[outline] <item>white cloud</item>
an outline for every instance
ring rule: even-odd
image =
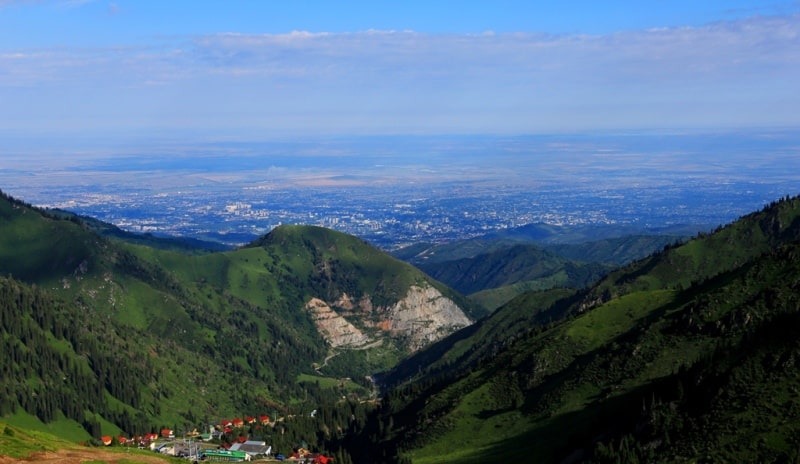
[[[167,123],[170,116],[192,124],[212,124],[217,114],[228,114],[227,122],[325,125],[414,128],[421,130],[498,130],[502,128],[519,131],[564,127],[583,128],[648,124],[664,126],[686,124],[800,124],[800,115],[788,109],[800,103],[795,83],[800,81],[800,15],[780,17],[758,17],[697,27],[667,28],[602,35],[485,34],[437,35],[406,31],[370,31],[343,33],[295,31],[285,34],[248,34],[232,33],[165,39],[157,46],[84,49],[0,50],[0,88],[16,87],[84,90],[94,88],[140,96],[140,101],[169,101],[171,105],[154,110]]]
[[[476,75],[497,77],[535,74],[556,77],[578,77],[579,73],[590,73],[602,81],[623,78],[663,81],[680,77],[704,78],[715,77],[736,78],[729,73],[755,71],[766,66],[773,70],[797,71],[798,61],[800,18],[794,16],[783,18],[757,18],[728,23],[719,23],[700,28],[677,28],[630,32],[599,36],[581,35],[550,36],[527,34],[433,35],[410,32],[367,32],[339,34],[296,32],[279,35],[221,34],[197,38],[194,51],[198,64],[220,69],[245,67],[256,73],[274,74],[276,70],[302,67],[310,71],[336,70],[346,76],[350,72],[389,72],[455,76]],[[376,78],[391,78],[393,75],[377,75]]]

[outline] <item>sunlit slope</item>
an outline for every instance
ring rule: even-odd
[[[56,427],[53,432],[65,436],[73,433],[57,424],[65,423],[83,428],[87,436],[148,433],[160,424],[195,426],[245,411],[256,413],[308,397],[297,380],[300,373],[314,373],[313,365],[327,355],[327,349],[301,310],[294,310],[295,319],[284,318],[280,307],[253,304],[204,279],[193,280],[160,264],[160,260],[186,263],[187,270],[207,266],[202,275],[222,275],[225,267],[198,261],[191,256],[124,244],[99,237],[79,221],[56,217],[5,196],[0,199],[1,275],[14,277],[0,282],[3,358],[0,417],[27,412]]]
[[[148,233],[137,233],[125,231],[114,225],[88,216],[78,215],[72,212],[54,209],[46,212],[55,218],[63,218],[81,222],[85,226],[99,235],[108,239],[134,244],[144,245],[154,248],[192,254],[201,254],[218,251],[225,251],[234,248],[217,242],[213,242],[190,238],[181,237],[158,236]]]
[[[327,302],[370,341],[362,347],[339,349],[326,365],[326,373],[358,377],[391,367],[409,352],[405,334],[395,334],[379,330],[385,323],[385,309],[397,304],[408,295],[412,287],[420,288],[433,287],[474,317],[478,307],[443,285],[431,279],[408,264],[391,257],[359,239],[336,231],[310,226],[282,226],[248,246],[234,251],[197,257],[174,254],[155,253],[153,259],[158,259],[160,264],[172,270],[179,279],[190,282],[212,295],[221,294],[244,301],[269,313],[269,318],[257,324],[272,321],[291,322],[297,332],[295,336],[313,343],[325,343],[303,308],[312,298]]]
[[[435,287],[447,297],[453,299],[469,314],[480,310],[444,285],[427,277],[416,269],[357,238],[340,232],[313,226],[282,226],[250,245],[261,247],[273,256],[277,256],[293,274],[308,276],[308,285],[315,296],[332,298],[344,293],[356,298],[365,294],[372,295],[375,304],[380,306],[392,303],[405,296],[408,287],[415,285],[429,285]]]
[[[0,199],[0,264],[4,275],[12,274],[22,279],[33,280],[55,285],[62,276],[80,272],[91,264],[99,263],[102,259],[99,252],[102,248],[103,241],[85,231],[79,223],[46,217],[23,203],[9,198],[3,195]]]
[[[613,274],[593,288],[552,303],[532,293],[513,301],[485,320],[432,347],[441,349],[425,374],[388,394],[383,422],[391,431],[386,434],[386,447],[398,447],[416,462],[481,462],[509,459],[549,462],[568,460],[600,462],[667,461],[706,458],[711,461],[760,462],[796,458],[796,449],[792,444],[800,432],[790,412],[800,408],[800,379],[794,366],[800,347],[793,335],[800,327],[800,249],[797,239],[800,228],[800,199],[786,199],[688,244],[668,250]]]
[[[296,375],[326,357],[326,344],[303,307],[312,297],[333,304],[348,298],[354,305],[368,301],[369,307],[382,308],[396,304],[408,296],[411,287],[434,288],[472,317],[481,315],[479,307],[411,266],[393,258],[357,238],[327,229],[307,226],[283,226],[245,248],[228,252],[188,254],[103,239],[74,217],[52,216],[7,198],[2,209],[7,220],[0,224],[0,239],[4,245],[0,271],[49,289],[68,301],[75,301],[122,323],[174,341],[188,348],[217,356],[223,353],[233,358],[244,370],[258,371],[263,363],[250,359],[250,344],[270,347],[278,345],[281,339],[291,340],[303,360],[295,365],[286,375]],[[392,342],[382,348],[382,354],[373,353],[371,364],[347,362],[347,356],[336,359],[343,369],[333,369],[344,376],[362,376],[373,370],[389,368],[407,349],[396,333],[392,338],[384,337],[371,327],[372,340]],[[364,331],[369,324],[360,324],[360,316],[375,318],[373,313],[353,316],[348,321]],[[243,340],[232,349],[226,341],[241,335]],[[358,368],[347,373],[347,365]],[[372,327],[383,322],[373,319]],[[275,374],[252,372],[258,376]]]
[[[164,269],[148,263],[124,246],[99,236],[74,217],[67,219],[35,209],[19,201],[4,197],[0,201],[0,273],[45,288],[66,301],[76,301],[90,309],[114,317],[135,327],[167,335],[171,333],[166,321],[184,326],[190,331],[197,327],[187,313],[182,296],[186,293],[180,283]]]
[[[688,243],[668,249],[649,259],[626,266],[612,273],[592,290],[591,298],[601,298],[622,294],[631,291],[673,287],[677,288],[686,287],[708,278],[741,266],[754,258],[800,238],[800,199],[793,197],[776,202],[760,211],[749,214],[732,223],[709,234],[703,234]]]

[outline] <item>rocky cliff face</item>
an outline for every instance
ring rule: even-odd
[[[356,301],[344,294],[334,302],[329,303],[317,298],[311,299],[304,308],[311,313],[318,331],[332,347],[339,347],[355,349],[365,348],[388,337],[411,352],[415,351],[459,329],[473,323],[456,304],[433,287],[412,286],[405,297],[393,305],[386,307],[374,306],[368,294]]]
[[[454,302],[443,295],[433,287],[422,288],[417,286],[411,286],[407,296],[385,311],[378,326],[394,338],[401,337],[407,339],[407,346],[412,352],[442,338],[459,329],[473,323]]]
[[[306,304],[305,309],[310,312],[316,327],[319,332],[332,347],[342,347],[357,348],[369,343],[371,339],[343,317],[335,311],[325,302],[317,298],[313,298]]]

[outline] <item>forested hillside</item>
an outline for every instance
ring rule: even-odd
[[[493,315],[414,356],[383,378],[396,386],[386,394],[380,414],[382,452],[417,462],[481,462],[511,460],[534,462],[791,462],[796,461],[800,431],[794,416],[800,408],[800,378],[796,364],[800,351],[796,336],[800,323],[800,197],[782,199],[729,225],[614,272],[591,288],[575,292],[524,294],[498,310]]]
[[[139,346],[117,335],[106,319],[95,317],[72,305],[57,301],[12,279],[0,278],[0,329],[2,333],[0,365],[0,416],[14,413],[20,408],[36,416],[44,422],[50,422],[62,416],[82,424],[91,435],[100,436],[100,417],[117,424],[123,429],[132,431],[147,430],[151,427],[150,416],[160,414],[159,398],[167,393],[168,387],[159,380],[159,362]],[[107,393],[131,408],[119,408],[117,402],[111,402]],[[140,342],[147,338],[140,335]]]
[[[75,216],[41,210],[4,195],[0,199],[0,268],[3,311],[3,353],[1,415],[15,421],[28,413],[58,432],[80,426],[85,430],[85,438],[122,434],[131,435],[165,426],[179,430],[202,428],[225,417],[268,414],[296,418],[283,423],[276,444],[290,450],[302,441],[321,449],[341,451],[347,433],[363,425],[373,388],[364,376],[394,366],[403,355],[470,323],[462,308],[471,312],[475,307],[456,293],[403,262],[390,257],[354,237],[324,229],[307,227],[284,227],[243,249],[215,253],[145,240],[139,241],[116,234],[98,235],[97,224],[88,225]],[[331,344],[329,329],[361,332],[364,343],[357,346]],[[406,317],[418,325],[414,333],[403,333],[403,327],[384,325],[385,317]],[[309,308],[309,300],[331,305],[324,319]],[[308,411],[320,410],[317,421],[306,420]],[[339,325],[322,325],[332,320]]]
[[[314,227],[283,227],[240,250],[187,254],[102,237],[79,219],[53,215],[5,196],[0,201],[0,341],[0,416],[11,422],[33,419],[57,432],[88,440],[101,434],[135,434],[165,426],[183,430],[234,415],[271,414],[285,418],[271,436],[276,449],[290,450],[302,443],[335,454],[340,462],[482,462],[504,460],[547,462],[792,462],[799,458],[800,429],[794,419],[800,408],[800,346],[795,335],[800,328],[800,197],[784,198],[729,225],[614,270],[588,288],[524,292],[487,317],[442,339],[458,326],[445,324],[429,334],[428,347],[413,353],[412,335],[422,333],[418,317],[436,318],[460,304],[474,319],[482,314],[455,292],[353,237]],[[372,411],[371,384],[355,380],[380,369],[386,370],[377,378],[385,390],[379,408]],[[406,317],[413,332],[397,337],[391,324]],[[424,287],[434,296],[408,298]]]

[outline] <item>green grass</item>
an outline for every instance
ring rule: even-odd
[[[441,392],[426,397],[426,405],[456,400],[456,405],[439,420],[447,430],[409,453],[415,463],[452,462],[473,463],[523,458],[536,463],[564,459],[564,453],[595,439],[608,426],[612,431],[625,421],[638,421],[643,405],[663,404],[660,417],[674,417],[694,403],[681,404],[679,393],[707,381],[706,391],[691,393],[702,400],[698,419],[681,419],[683,425],[670,431],[685,447],[667,451],[675,458],[708,455],[711,462],[792,461],[798,454],[793,442],[797,430],[793,419],[800,410],[800,377],[796,372],[797,345],[793,323],[800,324],[795,288],[800,269],[797,259],[800,249],[795,246],[759,258],[756,262],[683,290],[655,290],[627,293],[517,343],[468,376],[454,382]],[[532,385],[526,394],[525,419],[516,422],[512,436],[489,432],[485,426],[516,412],[493,408],[488,385],[511,376],[526,375],[523,385]],[[767,333],[752,332],[761,320]],[[494,323],[491,328],[507,334],[503,325]],[[702,375],[684,373],[694,365]],[[506,307],[492,318],[509,315]],[[714,353],[725,346],[730,355]],[[782,314],[786,320],[770,320]],[[748,329],[751,336],[740,335]],[[464,390],[460,398],[454,392]]]
[[[117,437],[115,436],[124,435],[123,431],[118,427],[104,418],[98,415],[95,415],[95,419],[100,423],[102,434]]]
[[[515,407],[508,411],[493,405],[497,402],[490,389],[491,380],[464,394],[456,406],[447,415],[447,422],[452,424],[440,437],[409,454],[415,463],[463,462],[480,462],[492,453],[506,453],[502,449],[509,443],[541,433],[551,438],[528,441],[522,446],[547,461],[545,450],[550,448],[559,433],[570,434],[570,430],[556,431],[551,427],[564,427],[567,418],[577,414],[583,416],[587,407],[597,402],[604,394],[604,386],[590,382],[572,384],[570,371],[566,370],[559,374],[560,370],[572,366],[572,361],[610,344],[633,330],[648,317],[664,313],[674,304],[677,292],[670,290],[657,290],[629,294],[609,302],[562,324],[553,330],[530,339],[519,346],[520,355],[508,357],[516,364],[524,365],[529,358],[524,348],[529,343],[540,347],[535,356],[543,365],[542,375],[547,376],[549,371],[555,375],[550,382],[552,395],[546,408],[549,412],[543,417],[523,415]],[[620,396],[674,369],[674,362],[682,356],[689,356],[695,360],[697,347],[679,345],[676,353],[665,347],[657,364],[650,365],[641,376],[621,384],[613,395]],[[490,379],[495,379],[511,375],[505,369],[492,373],[477,371]],[[503,324],[494,323],[490,330],[508,333]],[[519,450],[508,450],[506,458],[511,459],[522,455]],[[514,326],[508,310],[496,315],[502,315]],[[467,386],[473,376],[456,383]],[[448,357],[459,351],[456,343]],[[526,368],[508,366],[508,371]],[[487,338],[479,332],[474,338]],[[471,345],[467,342],[462,342],[464,348]],[[584,420],[591,421],[591,416],[586,416]]]
[[[438,463],[458,462],[476,453],[480,453],[498,442],[511,439],[517,435],[521,429],[530,427],[528,420],[517,411],[495,414],[487,416],[485,406],[494,400],[486,384],[462,397],[453,413],[449,414],[449,419],[455,422],[455,426],[446,431],[438,440],[429,446],[413,451],[410,455],[415,463],[431,464]]]
[[[60,418],[50,423],[46,424],[42,423],[38,418],[23,411],[19,410],[14,414],[1,418],[8,425],[31,432],[37,432],[57,436],[66,441],[73,443],[83,442],[92,438],[77,422],[64,418]]]
[[[544,290],[561,286],[568,286],[569,279],[565,271],[560,271],[552,275],[531,281],[520,282],[515,284],[484,290],[468,295],[469,298],[484,307],[490,311],[497,309],[517,296],[527,292],[532,292]]]
[[[113,459],[94,459],[81,461],[88,464],[92,463],[105,464],[109,463],[124,464],[135,464],[151,461],[155,458],[160,458],[167,462],[174,461],[166,457],[162,457],[149,451],[132,448],[118,448],[108,447],[96,448],[80,447],[77,442],[85,440],[73,441],[60,435],[40,430],[36,423],[25,419],[21,421],[36,427],[18,426],[11,423],[20,418],[13,417],[0,421],[0,456],[5,456],[21,460],[36,462],[36,458],[31,456],[42,452],[52,453],[78,451],[90,455],[94,452],[112,453],[116,455]],[[137,459],[137,455],[148,458],[146,459]],[[48,459],[54,459],[52,455],[48,455]]]
[[[153,290],[153,288],[140,281],[131,279],[124,279],[122,282],[125,288],[124,293],[119,299],[117,309],[114,313],[117,320],[125,324],[141,329],[145,329],[149,327],[151,322],[150,315],[154,313],[161,314],[165,314],[177,305],[174,301],[169,301],[167,296]]]
[[[584,351],[589,351],[594,349],[631,329],[635,323],[655,310],[671,302],[675,296],[675,292],[666,290],[654,291],[632,293],[611,301],[577,318],[566,326],[566,334],[576,343],[580,344]]]
[[[33,453],[38,453],[48,451],[54,451],[60,448],[74,446],[74,444],[44,432],[11,424],[15,418],[11,418],[12,420],[5,423],[0,422],[0,456],[8,456],[16,458],[25,458],[29,456]]]

